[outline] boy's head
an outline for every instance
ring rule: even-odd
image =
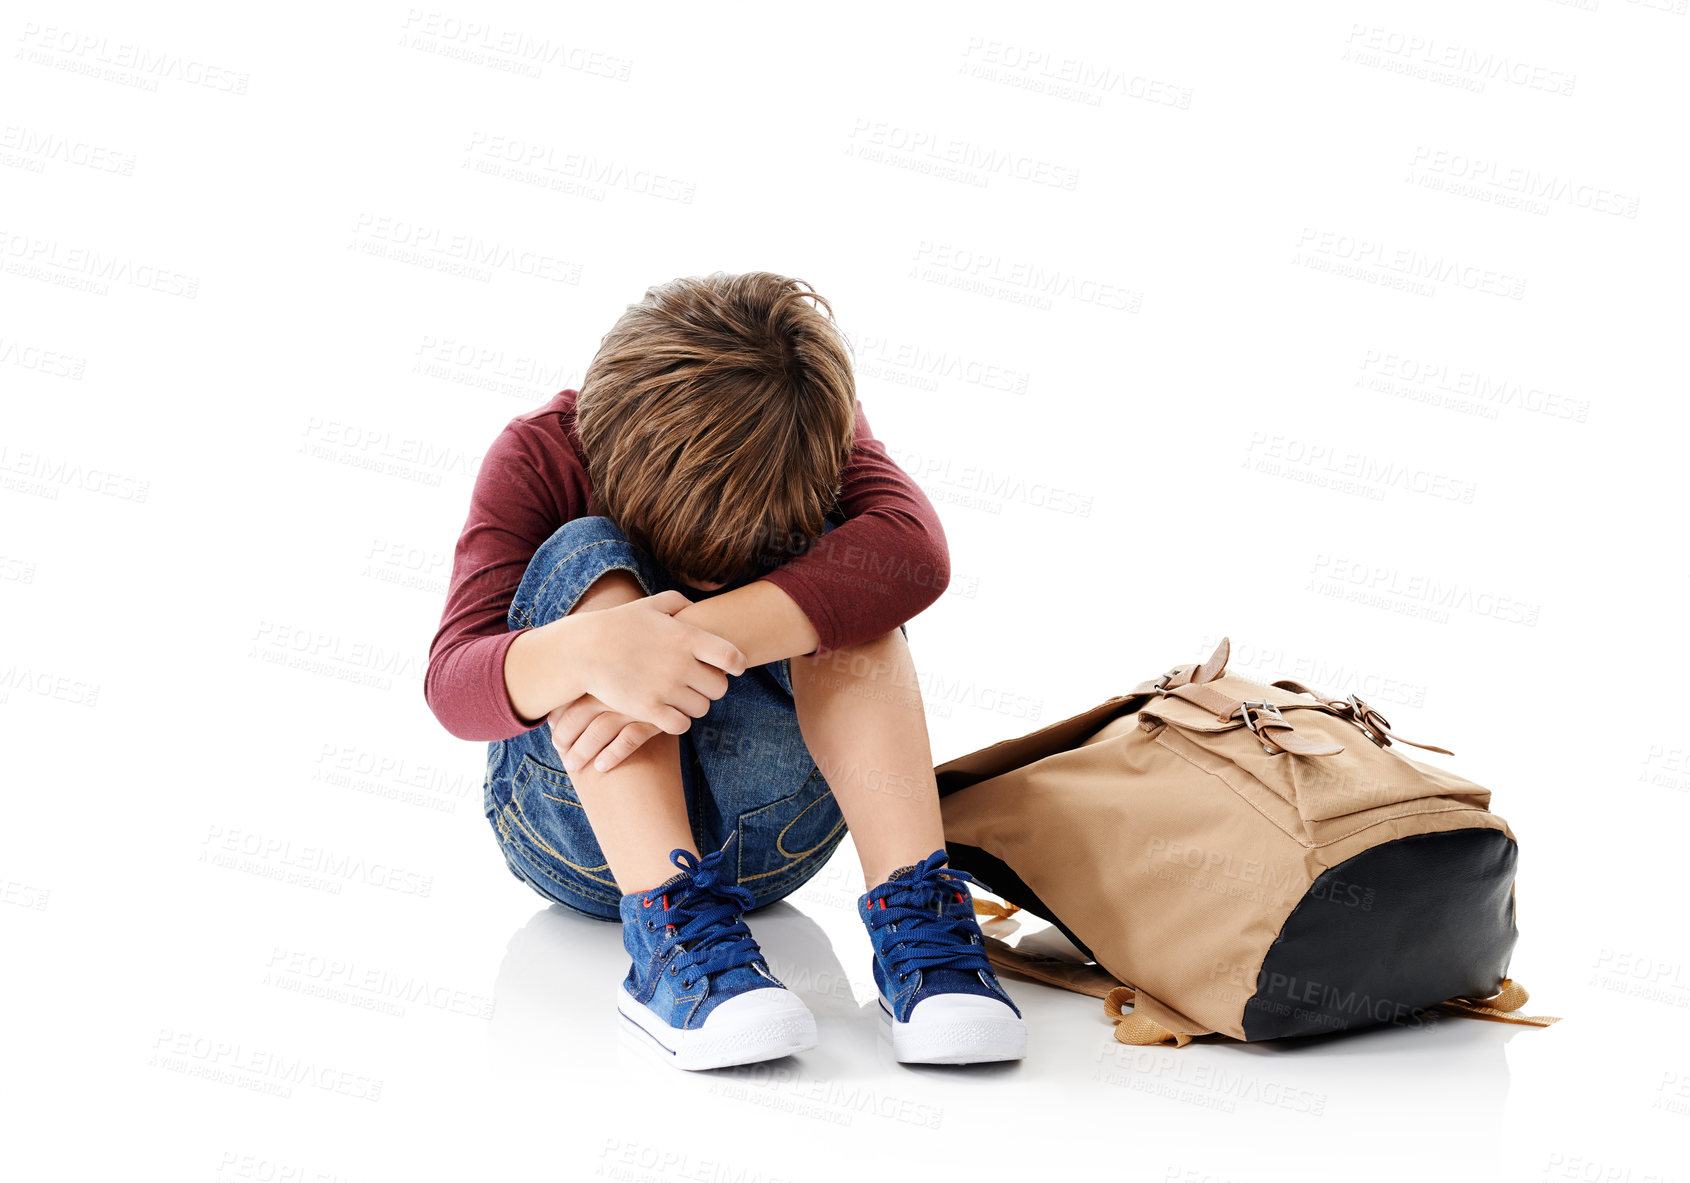
[[[665,568],[692,585],[730,584],[786,559],[806,539],[821,534],[852,448],[856,397],[847,347],[825,300],[802,281],[763,272],[679,279],[650,288],[610,329],[586,372],[576,402],[576,422],[597,511],[606,515]]]

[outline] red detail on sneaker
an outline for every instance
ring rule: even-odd
[[[955,892],[956,899],[958,903],[963,903],[965,902],[963,894],[960,890]]]
[[[882,910],[884,910],[886,906],[884,897],[881,897],[877,902],[878,907]]]
[[[656,902],[652,897],[647,896],[643,899],[642,906],[649,908]]]

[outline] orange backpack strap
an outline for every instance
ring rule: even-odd
[[[1386,747],[1393,741],[1451,756],[1454,752],[1439,746],[1416,742],[1397,735],[1392,731],[1389,722],[1374,708],[1352,693],[1341,699],[1331,698],[1310,688],[1295,679],[1280,679],[1271,684],[1275,687],[1284,689],[1316,699],[1328,711],[1352,722],[1380,747]]]
[[[1103,999],[1105,1013],[1115,1024],[1115,1039],[1121,1043],[1137,1045],[1170,1044],[1177,1047],[1189,1043],[1193,1036],[1212,1033],[1133,987],[1125,985],[1100,966],[1068,957],[1039,954],[1017,948],[993,936],[983,935],[988,956],[994,967],[1057,987]],[[1005,914],[994,901],[975,900],[977,913],[992,916]],[[1123,1014],[1122,1007],[1132,1003],[1133,1010]]]
[[[1165,1045],[1182,1048],[1196,1035],[1212,1034],[1212,1029],[1203,1027],[1149,995],[1131,986],[1123,985],[1110,991],[1104,1000],[1105,1014],[1115,1023],[1114,1036],[1117,1042],[1135,1046]],[[1131,1003],[1133,1009],[1127,1013],[1121,1008]]]
[[[1093,963],[1079,961],[1069,957],[1042,955],[1019,949],[989,935],[983,935],[989,959],[995,968],[1009,971],[1049,985],[1102,999],[1118,986],[1117,979]],[[990,901],[976,900],[976,910]]]
[[[1167,691],[1168,696],[1190,702],[1210,712],[1223,721],[1237,718],[1252,732],[1270,754],[1285,752],[1306,756],[1338,755],[1344,750],[1341,745],[1319,742],[1298,734],[1276,705],[1265,701],[1239,699],[1206,684],[1187,684]]]
[[[1529,994],[1523,986],[1511,979],[1503,978],[1498,994],[1487,998],[1457,997],[1438,1004],[1438,1008],[1447,1013],[1527,1026],[1546,1027],[1561,1021],[1559,1017],[1523,1015],[1516,1013],[1529,999]]]
[[[1120,986],[1110,991],[1104,1000],[1106,1016],[1114,1022],[1114,1038],[1121,1043],[1131,1045],[1157,1045],[1169,1043],[1177,1047],[1189,1042],[1191,1037],[1176,1034],[1134,1008],[1131,1012],[1123,1012],[1123,1007],[1136,1002],[1136,991],[1130,986]]]

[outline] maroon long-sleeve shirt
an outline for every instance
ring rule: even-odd
[[[425,686],[427,704],[449,732],[461,739],[487,741],[511,738],[529,729],[510,703],[503,676],[506,651],[522,630],[508,631],[507,612],[531,557],[561,524],[587,513],[590,486],[574,422],[575,389],[564,390],[540,407],[511,419],[486,453],[473,491],[468,516],[455,550],[453,571],[440,626],[431,644]],[[798,604],[819,635],[818,653],[882,636],[925,609],[942,594],[949,580],[948,547],[939,519],[928,498],[874,437],[859,402],[856,409],[854,442],[838,499],[846,520],[813,542],[806,551],[761,576],[782,589]]]

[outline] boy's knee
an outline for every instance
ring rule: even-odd
[[[600,515],[589,515],[570,519],[558,527],[547,543],[585,545],[597,542],[618,542],[632,546],[622,530],[608,517]]]
[[[812,671],[871,678],[890,675],[902,665],[906,642],[902,629],[898,628],[880,636],[851,645],[792,658],[793,665]]]
[[[514,596],[507,616],[512,629],[543,624],[584,608],[605,608],[663,590],[661,574],[649,560],[608,517],[590,516],[572,519],[559,526],[532,557]]]
[[[649,583],[653,564],[645,552],[633,543],[611,519],[601,516],[584,516],[564,522],[543,542],[530,563],[530,568],[538,566],[549,572],[565,567],[578,578],[594,578],[599,572],[617,568],[633,569],[642,583]]]
[[[836,655],[850,655],[867,656],[897,651],[906,645],[904,628],[900,626],[884,634],[861,642],[794,658],[794,662],[799,661],[824,663]]]
[[[647,593],[632,572],[624,568],[613,568],[605,571],[594,579],[568,612],[575,613],[615,607],[645,597]]]

